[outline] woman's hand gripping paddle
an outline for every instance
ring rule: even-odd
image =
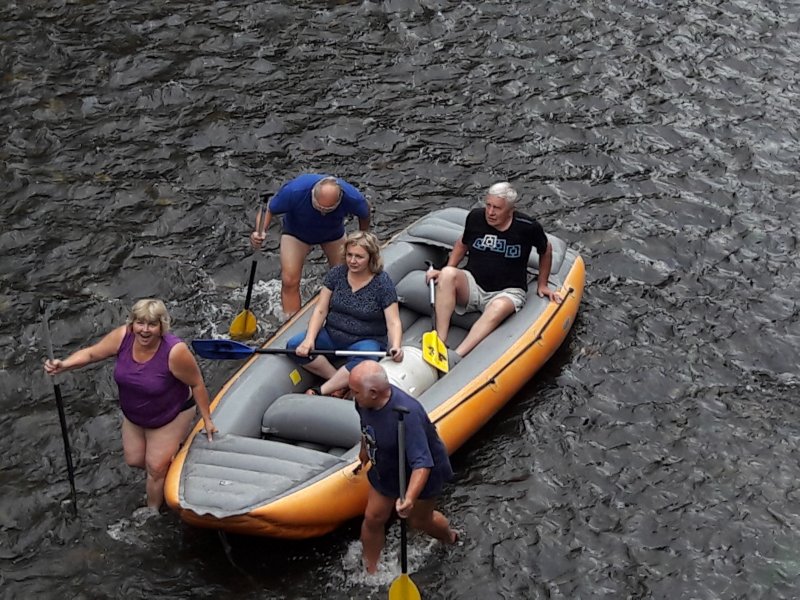
[[[234,319],[229,330],[229,334],[231,338],[241,340],[250,339],[255,335],[257,328],[257,320],[255,314],[249,310],[250,306],[257,264],[257,259],[255,255],[252,261],[244,308]],[[259,207],[256,218],[256,230],[260,235],[266,232],[261,228],[266,222],[266,209],[263,207]]]
[[[392,583],[389,590],[389,600],[421,600],[420,592],[407,573],[407,540],[406,519],[400,517],[401,535],[400,543],[401,557],[401,573]],[[398,413],[398,452],[400,497],[401,501],[405,498],[406,488],[405,438],[404,415],[410,411],[404,407],[397,407],[393,409]]]
[[[432,320],[432,330],[424,333],[422,339],[422,353],[425,361],[443,373],[447,373],[449,370],[447,348],[445,344],[439,337],[436,328],[435,295],[435,282],[432,278],[429,282],[430,294],[430,300]],[[432,271],[433,267],[432,263],[428,262],[428,272]]]
[[[66,420],[62,396],[59,383],[54,383],[53,386],[60,424],[64,447],[66,463],[69,481],[71,489],[71,499],[73,514],[77,516],[77,503],[74,470]],[[47,347],[48,357],[50,361],[54,360],[54,353],[48,320],[49,320],[50,307],[44,308],[43,305],[40,309],[42,317],[42,335]]]

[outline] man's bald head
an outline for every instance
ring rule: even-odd
[[[383,367],[377,362],[370,360],[365,360],[354,367],[350,374],[349,381],[349,386],[354,395],[356,401],[361,407],[377,409],[383,406],[388,400],[391,392],[389,379]]]
[[[341,201],[342,193],[341,187],[335,177],[325,177],[316,183],[312,189],[312,203],[316,209],[324,213],[333,211],[338,207]]]

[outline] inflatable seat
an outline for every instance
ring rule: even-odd
[[[267,439],[283,441],[308,448],[327,452],[338,455],[360,443],[361,435],[359,418],[353,401],[326,396],[302,394],[287,394],[276,399],[264,413],[261,426],[262,435]]]

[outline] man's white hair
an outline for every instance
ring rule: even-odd
[[[509,182],[500,182],[492,185],[487,192],[487,196],[494,196],[502,198],[513,208],[519,195]]]

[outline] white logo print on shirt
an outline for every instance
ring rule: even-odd
[[[484,251],[492,251],[502,254],[507,258],[518,258],[521,254],[521,245],[517,244],[509,245],[505,239],[500,238],[495,234],[487,234],[480,238],[476,239],[473,243],[473,247],[477,250]]]

